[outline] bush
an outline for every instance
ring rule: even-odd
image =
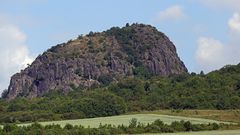
[[[106,85],[108,85],[113,81],[113,77],[109,74],[104,74],[100,76],[99,76],[98,80],[101,84]]]
[[[137,67],[133,69],[133,74],[136,76],[145,78],[149,78],[153,75],[152,74],[149,70],[142,66],[138,67]]]
[[[136,128],[137,126],[137,119],[136,118],[132,118],[129,123],[129,128]]]
[[[3,126],[3,132],[11,132],[17,129],[18,128],[17,125],[13,124],[7,124]]]
[[[190,121],[187,121],[186,123],[185,121],[183,125],[187,132],[188,131],[193,131],[193,127]]]
[[[70,124],[66,124],[64,127],[64,129],[69,130],[73,129],[74,127]]]
[[[1,98],[6,98],[8,93],[8,90],[6,89],[4,90],[3,91],[1,95]]]

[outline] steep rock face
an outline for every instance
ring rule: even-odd
[[[117,80],[123,77],[138,74],[139,70],[146,72],[152,75],[161,75],[165,76],[173,74],[179,74],[186,73],[187,71],[186,67],[177,55],[175,46],[173,44],[165,35],[152,26],[140,24],[135,24],[121,28],[115,27],[101,33],[95,33],[91,32],[85,36],[80,36],[76,39],[53,47],[37,57],[35,61],[28,67],[19,73],[12,76],[8,91],[7,99],[13,99],[19,96],[26,96],[30,98],[41,96],[51,90],[62,90],[63,92],[67,92],[77,87],[90,87],[94,85],[98,85],[107,81],[112,81]]]

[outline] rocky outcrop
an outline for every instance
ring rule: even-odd
[[[80,36],[76,39],[53,47],[37,57],[35,61],[28,67],[19,73],[12,76],[8,90],[7,99],[13,99],[19,96],[26,96],[30,98],[41,96],[51,90],[59,90],[66,92],[73,90],[74,88],[81,87],[87,88],[92,86],[106,83],[106,80],[111,81],[117,80],[125,76],[131,76],[142,70],[152,75],[161,75],[165,76],[173,74],[179,74],[186,73],[187,70],[183,63],[179,58],[176,52],[176,49],[172,42],[162,33],[152,26],[140,24],[135,24],[121,28],[115,27],[101,33],[95,33],[91,32],[85,36]]]

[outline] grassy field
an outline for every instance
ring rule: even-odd
[[[179,116],[190,117],[199,118],[203,118],[215,120],[220,121],[226,121],[231,122],[240,123],[240,110],[178,110],[180,111],[172,110],[159,110],[157,111],[145,112],[141,112],[141,113],[146,114],[150,114],[148,113],[155,114],[161,114],[166,115]],[[140,112],[134,112],[130,114],[136,114]]]
[[[140,122],[145,124],[150,123],[158,119],[162,120],[164,123],[169,124],[175,121],[179,121],[183,120],[185,121],[189,121],[196,124],[202,123],[203,124],[214,123],[212,122],[218,123],[222,123],[222,122],[214,120],[205,119],[199,118],[192,118],[180,116],[161,115],[159,114],[134,114],[130,115],[124,115],[108,117],[103,117],[86,119],[68,120],[58,121],[44,122],[40,122],[40,124],[44,125],[57,124],[61,125],[63,127],[67,124],[77,125],[81,125],[85,127],[90,127],[94,128],[99,126],[101,122],[101,124],[103,124],[120,125],[128,125],[130,120],[133,118],[135,118]],[[20,124],[20,126],[26,126],[30,124],[28,124]]]
[[[190,132],[176,133],[172,133],[156,134],[139,134],[142,135],[240,135],[240,130],[225,130],[223,131],[208,131],[194,132]]]

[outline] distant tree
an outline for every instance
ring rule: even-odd
[[[185,126],[186,131],[192,131],[192,125],[190,121],[188,121],[184,123],[184,128]]]
[[[104,75],[100,75],[98,79],[98,80],[101,84],[106,85],[110,84],[113,80],[113,77],[111,75],[105,74]]]
[[[73,40],[71,39],[67,41],[67,44],[71,43]]]
[[[200,76],[204,76],[205,74],[202,70],[200,73]]]
[[[217,130],[221,127],[216,123],[213,123],[212,126],[213,126],[213,130]]]
[[[88,35],[88,36],[92,37],[90,36],[94,36],[94,32],[90,31]]]
[[[240,82],[239,80],[236,84],[236,90],[240,90]]]
[[[6,98],[8,93],[8,90],[6,89],[4,90],[3,91],[1,95],[1,98]]]
[[[158,119],[154,121],[153,124],[159,127],[163,127],[164,125],[163,121],[162,121],[159,119]]]
[[[176,131],[184,131],[185,129],[184,124],[183,126],[183,121],[180,122],[176,121],[171,123],[171,127]]]
[[[146,78],[150,78],[152,75],[150,71],[146,68],[144,66],[140,66],[133,69],[133,74],[136,76]]]
[[[70,130],[74,128],[73,125],[69,124],[66,124],[64,127],[64,129]]]
[[[193,73],[192,71],[191,76],[196,76],[197,75],[194,71]]]
[[[150,91],[150,83],[148,82],[146,82],[144,86],[145,91]]]
[[[81,35],[78,36],[78,39],[82,39],[83,37],[82,33]]]
[[[87,43],[88,47],[91,49],[93,49],[93,41],[91,40],[90,39]]]
[[[129,123],[129,128],[136,128],[137,126],[137,119],[136,118],[132,118]]]
[[[17,129],[17,125],[13,124],[6,124],[5,126],[4,124],[3,131],[8,132],[15,131],[13,130]]]

